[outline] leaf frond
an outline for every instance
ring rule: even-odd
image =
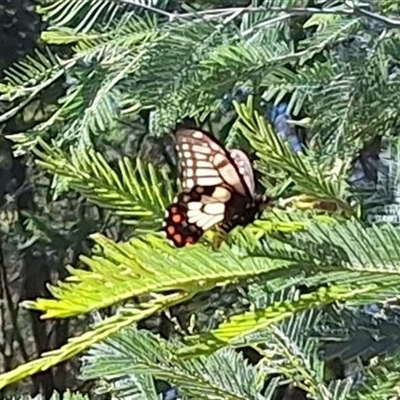
[[[173,192],[167,172],[163,169],[159,170],[150,164],[146,164],[139,159],[136,160],[136,167],[134,168],[130,160],[126,157],[118,162],[118,170],[116,171],[109,165],[102,155],[92,149],[84,150],[71,149],[69,157],[63,152],[47,145],[43,140],[39,139],[37,143],[43,150],[37,147],[34,151],[38,159],[38,165],[50,172],[66,178],[70,187],[78,191],[93,203],[110,210],[126,224],[138,227],[143,231],[157,229],[161,224],[165,208],[172,200]]]
[[[396,289],[392,278],[385,276],[375,277],[375,281],[365,283],[359,282],[358,288],[356,282],[352,285],[332,285],[327,288],[320,288],[316,291],[309,294],[301,295],[298,300],[280,302],[272,305],[262,310],[253,311],[232,317],[230,321],[222,324],[216,329],[207,334],[195,335],[187,337],[188,344],[196,343],[180,350],[179,354],[184,357],[193,356],[197,354],[209,354],[219,348],[227,345],[238,338],[270,327],[273,325],[302,312],[310,310],[317,306],[322,307],[336,302],[349,301],[353,304],[362,304],[375,302],[380,297],[382,301],[387,298],[388,289],[393,292],[397,290]]]

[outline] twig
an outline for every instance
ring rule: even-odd
[[[176,18],[177,14],[171,13],[167,11],[148,5],[147,5],[142,2],[139,3],[134,0],[117,0],[118,3],[123,3],[127,4],[158,14],[168,18],[170,20]]]
[[[20,328],[18,322],[18,311],[14,305],[13,299],[8,284],[7,278],[6,267],[3,261],[2,250],[2,242],[0,239],[0,279],[1,291],[5,298],[3,303],[6,303],[13,328],[13,333],[16,337],[16,341],[18,342],[20,352],[25,362],[29,362],[29,356],[26,350],[25,345],[24,339],[22,336]],[[5,327],[5,321],[4,324]]]
[[[0,123],[4,123],[11,119],[34,100],[41,93],[46,89],[52,85],[56,80],[63,76],[67,69],[71,68],[76,62],[74,59],[73,62],[65,65],[51,77],[35,88],[32,91],[27,98],[20,103],[15,107],[9,110],[0,116]]]
[[[342,9],[334,8],[328,8],[302,7],[304,8],[296,7],[290,8],[273,6],[269,7],[240,7],[222,8],[185,13],[180,14],[168,12],[164,10],[141,3],[138,3],[134,0],[119,0],[120,2],[132,5],[163,16],[167,17],[170,21],[178,19],[191,19],[195,17],[202,19],[211,19],[225,17],[231,14],[233,19],[245,13],[262,13],[269,12],[286,13],[290,17],[305,15],[307,16],[317,14],[337,15],[360,16],[379,22],[389,27],[396,28],[400,28],[400,20],[386,17],[359,7],[355,4]]]
[[[396,19],[388,18],[382,15],[374,13],[358,7],[355,7],[354,10],[355,14],[358,15],[364,16],[369,19],[379,22],[389,27],[394,28],[399,28],[400,26],[400,20]]]
[[[269,19],[265,21],[261,22],[242,32],[242,36],[245,36],[255,31],[253,30],[264,28],[267,26],[289,19],[293,16],[289,14],[284,14],[286,15],[281,15],[275,18]]]
[[[297,8],[293,8],[277,7],[274,6],[270,7],[240,7],[224,8],[209,10],[203,10],[196,13],[198,15],[213,15],[216,17],[218,17],[220,13],[235,13],[239,11],[246,13],[258,13],[275,12],[291,14],[291,16],[322,14],[345,15],[350,15],[354,14],[354,10],[349,8],[347,9],[334,9],[324,8],[320,9],[312,7]],[[187,13],[183,14],[176,15],[183,18],[189,18],[193,13]]]

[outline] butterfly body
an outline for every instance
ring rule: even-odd
[[[226,222],[222,224],[221,228],[226,232],[228,232],[237,226],[246,226],[254,221],[261,213],[264,207],[268,202],[268,198],[261,196],[253,200],[243,199],[235,199],[232,203],[232,207],[226,215]]]
[[[267,203],[267,199],[254,193],[255,186],[252,167],[246,155],[241,150],[233,150],[229,152],[214,138],[209,134],[198,129],[182,128],[176,132],[178,156],[180,163],[182,191],[174,201],[167,209],[164,230],[171,241],[178,247],[196,243],[205,231],[216,225],[220,225],[224,231],[228,232],[238,225],[244,226],[253,221],[262,210],[263,206]]]

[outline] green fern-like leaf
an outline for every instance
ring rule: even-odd
[[[260,260],[249,258],[240,258],[226,247],[219,252],[210,254],[209,250],[204,246],[198,246],[177,250],[169,245],[163,239],[153,235],[149,235],[144,239],[137,238],[128,243],[115,244],[110,240],[99,234],[91,236],[102,249],[102,253],[89,258],[82,255],[81,261],[90,267],[90,271],[69,268],[72,275],[67,281],[49,288],[55,299],[41,299],[27,304],[37,310],[45,311],[45,318],[55,317],[62,318],[80,314],[112,305],[117,302],[137,296],[148,294],[162,293],[166,291],[180,291],[193,294],[197,292],[208,290],[216,285],[225,284],[276,270],[286,266],[285,262],[270,260]],[[282,273],[287,269],[283,268]]]
[[[263,310],[257,310],[233,317],[229,322],[224,323],[218,328],[207,334],[201,335],[194,335],[188,338],[189,342],[195,344],[181,350],[179,354],[186,357],[197,354],[213,352],[218,348],[228,345],[231,342],[243,336],[271,327],[271,326],[299,313],[318,307],[325,306],[336,302],[349,301],[353,304],[367,304],[375,301],[380,298],[382,301],[386,299],[389,290],[393,295],[396,291],[392,278],[385,276],[381,276],[380,279],[376,276],[373,282],[360,282],[359,287],[344,285],[339,286],[331,285],[328,289],[322,288],[317,291],[310,294],[302,295],[299,299],[292,302],[277,303],[270,306]]]
[[[340,209],[351,212],[351,208],[346,199],[348,193],[347,172],[346,168],[342,168],[335,172],[332,171],[332,165],[317,165],[315,161],[302,154],[296,154],[292,152],[287,144],[275,134],[262,116],[257,111],[253,111],[252,102],[251,96],[248,101],[247,105],[235,105],[239,118],[237,122],[237,126],[255,150],[260,159],[260,169],[266,176],[273,175],[275,171],[286,172],[282,177],[278,175],[278,179],[288,180],[294,183],[295,187],[295,192],[310,196],[316,200],[324,200],[335,205]]]
[[[237,400],[244,399],[265,399],[259,394],[263,386],[264,376],[257,368],[248,364],[240,353],[235,352],[231,349],[224,349],[209,357],[200,357],[192,360],[182,361],[175,357],[175,346],[147,332],[128,328],[101,344],[95,346],[84,359],[86,365],[83,371],[83,378],[88,379],[103,378],[113,380],[122,379],[128,375],[142,380],[149,375],[166,381],[177,386],[181,395],[186,395],[191,399],[210,399],[208,398]]]
[[[166,206],[171,202],[173,193],[170,181],[165,170],[157,170],[150,164],[145,164],[137,158],[135,169],[129,159],[125,158],[119,161],[117,172],[112,169],[101,154],[91,150],[71,150],[70,155],[66,156],[64,152],[50,147],[43,141],[39,139],[38,143],[42,147],[43,151],[36,148],[35,153],[39,158],[37,162],[40,166],[53,173],[66,178],[70,186],[81,193],[94,203],[110,210],[127,224],[133,225],[143,230],[156,230],[160,228]]]

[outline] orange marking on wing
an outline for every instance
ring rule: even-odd
[[[175,232],[175,227],[171,225],[169,227],[168,225],[167,232],[168,234],[172,236]]]
[[[174,235],[173,236],[174,241],[178,243],[179,244],[183,243],[182,242],[182,236],[178,233]]]
[[[178,224],[179,223],[182,221],[182,215],[178,214],[174,214],[172,217],[172,220],[173,222]]]

